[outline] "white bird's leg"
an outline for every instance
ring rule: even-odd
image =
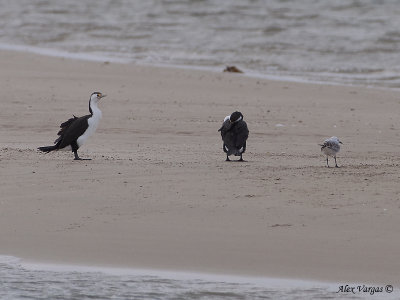
[[[327,155],[326,160],[328,169],[329,168],[328,157]]]
[[[336,160],[336,156],[334,156],[335,162],[335,167],[338,168],[340,167],[338,166]]]

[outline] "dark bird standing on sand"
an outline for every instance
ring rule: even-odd
[[[37,149],[47,153],[56,150],[65,149],[70,149],[74,152],[75,160],[82,160],[78,155],[77,151],[97,129],[100,120],[102,116],[102,113],[98,107],[98,103],[100,99],[106,96],[98,92],[94,92],[91,96],[89,102],[89,110],[90,114],[77,118],[79,117],[74,116],[65,122],[60,125],[60,129],[58,133],[59,138],[54,141],[55,145],[49,146],[40,147]]]
[[[241,112],[236,111],[229,116],[225,117],[222,127],[218,130],[221,134],[223,142],[223,151],[227,154],[226,161],[230,161],[229,156],[231,155],[240,156],[239,161],[243,161],[242,156],[246,149],[246,142],[249,135],[249,131],[246,123],[243,119],[243,116]]]

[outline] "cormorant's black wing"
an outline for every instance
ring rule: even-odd
[[[221,134],[222,139],[224,139],[224,137],[226,134],[231,128],[232,123],[228,120],[227,120],[225,121],[224,121],[221,127],[218,131],[222,133]]]
[[[73,117],[64,122],[60,125],[60,129],[61,128],[57,134],[57,135],[61,136],[55,140],[57,141],[53,142],[55,143],[59,142],[62,138],[63,134],[64,136],[65,130],[66,130],[70,127],[72,123],[78,119],[80,119],[74,115],[73,116]]]
[[[245,121],[242,120],[238,122],[235,127],[235,144],[236,148],[240,149],[241,147],[245,147],[246,143],[247,140],[249,135],[249,131],[247,125]]]
[[[225,121],[224,121],[221,127],[218,131],[220,131],[223,142],[223,150],[230,155],[236,152],[235,141],[235,134],[232,129],[233,129],[233,123],[231,123],[229,119]]]
[[[74,142],[85,132],[88,127],[88,119],[92,116],[90,115],[85,115],[87,116],[79,117],[79,118],[75,116],[60,125],[61,128],[57,134],[61,136],[54,142],[59,143],[59,149],[61,149],[69,145]]]

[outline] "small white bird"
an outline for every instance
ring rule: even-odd
[[[335,161],[335,167],[339,168],[338,167],[336,160],[336,155],[340,150],[340,144],[344,144],[335,136],[332,137],[328,139],[327,138],[321,146],[321,152],[323,152],[326,156],[327,167],[329,167],[328,158],[329,156],[334,157]]]

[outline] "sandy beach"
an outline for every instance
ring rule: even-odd
[[[399,285],[399,201],[400,99],[398,91],[357,87],[280,82],[234,74],[101,62],[91,62],[48,57],[24,53],[0,51],[0,88],[1,93],[0,134],[0,255],[13,255],[27,260],[43,262],[173,270],[322,280],[338,282],[366,282]],[[79,152],[81,157],[93,159],[89,161],[74,161],[72,152],[39,153],[36,147],[53,144],[60,123],[74,115],[87,115],[89,95],[95,90],[109,95],[99,104],[104,114],[97,132]],[[242,112],[250,130],[245,162],[226,162],[218,130],[224,117],[237,109]],[[332,135],[338,136],[344,144],[338,158],[339,169],[327,168],[318,144]]]

